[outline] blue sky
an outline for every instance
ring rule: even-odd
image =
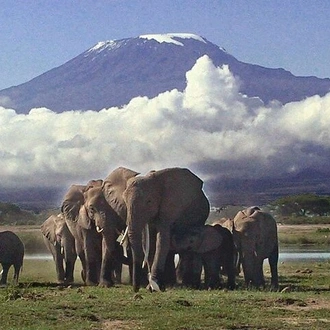
[[[53,1],[41,0],[27,1],[23,0],[0,0],[0,89],[23,83],[57,66],[61,65],[91,47],[99,41],[137,36],[143,34],[175,32],[195,33],[224,48],[239,60],[273,68],[282,67],[297,75],[314,75],[320,77],[330,77],[329,59],[330,55],[330,24],[328,14],[330,10],[330,2],[317,0],[312,1],[304,0],[287,1],[271,0],[209,0],[205,1],[185,0],[172,1],[166,0],[110,0],[106,1],[90,0]]]

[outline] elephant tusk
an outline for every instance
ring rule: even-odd
[[[121,241],[120,239],[120,244],[123,248],[123,253],[126,258],[128,257],[128,252],[127,254],[128,246],[128,226],[127,226],[123,235],[122,236]]]
[[[128,238],[128,226],[127,226],[122,237],[120,241],[120,245],[124,245]]]
[[[64,248],[65,247],[61,246],[61,254],[64,255]]]
[[[104,229],[98,226],[96,226],[96,230],[98,233],[102,233]]]
[[[144,255],[144,259],[142,265],[142,267],[143,269],[148,262],[149,253],[150,249],[150,244],[149,227],[147,223],[144,229],[145,237],[144,242],[145,240],[145,245],[143,247]]]
[[[161,291],[157,283],[153,280],[152,281],[151,275],[152,274],[148,273],[148,277],[149,283],[151,290],[151,291],[155,291],[159,292]]]

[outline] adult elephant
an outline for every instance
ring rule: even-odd
[[[150,284],[152,289],[157,290],[165,290],[165,265],[170,250],[171,240],[171,234],[185,231],[188,227],[203,225],[209,215],[210,205],[203,191],[203,181],[189,170],[184,168],[169,168],[157,171],[153,171],[144,176],[135,176],[128,181],[126,189],[124,193],[124,198],[127,208],[127,215],[128,235],[132,250],[133,264],[133,288],[136,293],[139,289],[141,284],[142,272],[142,264],[144,259],[144,255],[142,243],[142,233],[147,224],[153,227],[154,233],[150,239],[155,242],[155,250],[153,259],[149,258],[150,266]]]
[[[127,181],[139,173],[122,167],[113,170],[103,181],[91,181],[85,186],[72,186],[63,202],[62,211],[66,214],[66,218],[72,220],[67,222],[71,231],[76,233],[74,236],[82,243],[85,254],[86,281],[88,284],[97,284],[108,287],[114,284],[113,272],[115,272],[116,282],[120,281],[121,265],[130,263],[129,259],[123,256],[121,248],[117,243],[118,236],[126,228],[126,206],[122,196],[125,189]]]
[[[82,226],[86,228],[95,227],[98,233],[102,234],[102,255],[101,278],[100,283],[105,286],[111,286],[112,282],[107,275],[111,269],[118,269],[119,264],[124,264],[131,265],[130,257],[124,257],[120,252],[117,242],[118,236],[125,230],[126,226],[127,209],[123,197],[123,193],[126,188],[128,180],[139,174],[132,170],[123,167],[119,167],[110,173],[104,180],[102,186],[94,187],[86,190],[84,194],[84,204],[80,211],[80,222]]]
[[[0,262],[2,266],[2,272],[0,281],[0,285],[6,285],[8,276],[8,271],[13,264],[14,270],[14,283],[17,284],[19,279],[19,272],[23,265],[24,251],[24,246],[22,242],[18,236],[14,233],[10,231],[0,232]]]
[[[239,253],[239,260],[242,264],[245,282],[247,286],[251,285],[256,287],[265,286],[265,281],[263,271],[263,263],[264,259],[268,259],[271,273],[271,289],[278,289],[278,241],[277,227],[276,222],[273,217],[269,214],[260,210],[258,207],[251,207],[238,212],[233,221],[233,237]]]
[[[205,281],[205,288],[210,289],[214,289],[222,287],[220,276],[221,272],[225,273],[227,277],[227,288],[231,289],[235,289],[235,267],[234,262],[235,250],[233,236],[228,229],[218,224],[214,225],[207,225],[190,229],[181,235],[173,235],[172,244],[179,253],[182,260],[179,261],[179,271],[181,269],[181,273],[183,284],[187,284],[199,288],[201,284],[202,265],[204,267]]]
[[[91,227],[86,226],[81,214],[81,210],[84,206],[85,201],[84,196],[85,192],[90,189],[97,186],[101,186],[101,182],[94,181],[86,185],[71,185],[64,197],[62,202],[61,211],[68,227],[75,240],[75,246],[76,252],[80,259],[82,264],[82,275],[83,279],[87,285],[97,285],[100,281],[100,272],[102,256],[102,237],[97,232],[95,227],[89,226]]]
[[[75,246],[75,240],[68,228],[64,218],[62,214],[57,215],[52,215],[46,219],[44,223],[41,226],[41,231],[43,235],[44,242],[46,246],[51,253],[53,257],[55,264],[57,276],[57,282],[67,284],[74,282],[74,268],[77,257]]]

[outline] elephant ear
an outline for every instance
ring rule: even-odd
[[[80,208],[78,218],[78,222],[77,220],[78,225],[82,227],[83,228],[87,229],[91,229],[92,227],[92,222],[88,215],[88,213],[86,208],[83,204]]]
[[[86,186],[82,185],[72,185],[64,197],[61,208],[61,211],[64,216],[66,220],[74,221],[75,222],[78,220],[80,208],[84,203],[84,192],[86,188]]]
[[[55,235],[62,235],[63,232],[66,225],[65,219],[62,213],[61,213],[54,217],[54,221]]]
[[[106,200],[113,210],[126,222],[126,213],[127,215],[126,205],[123,198],[123,193],[127,186],[127,181],[132,178],[138,175],[139,173],[129,169],[123,167],[119,167],[109,174],[106,178],[103,183],[103,190],[104,196]]]
[[[191,209],[196,203],[198,201],[202,199],[204,195],[202,191],[203,181],[189,170],[185,168],[168,168],[162,170],[150,172],[146,177],[152,178],[158,184],[158,188],[162,189],[161,194],[162,197],[159,211],[160,215],[166,214],[168,219],[179,219],[187,210],[192,216]],[[204,223],[208,215],[208,211],[207,213],[204,221]]]
[[[55,223],[56,217],[55,215],[51,215],[41,226],[41,231],[44,236],[53,244],[57,243],[56,242]]]
[[[273,250],[272,249],[272,244],[277,242],[277,227],[276,220],[268,213],[261,211],[256,210],[253,214],[252,214],[250,218],[255,219],[256,225],[258,229],[257,232],[257,236],[256,238],[258,246],[262,251],[266,251],[269,249]]]
[[[202,253],[206,253],[216,249],[222,244],[223,240],[223,236],[216,227],[221,225],[210,226],[212,225],[205,225],[201,233],[202,239],[200,247],[194,252]]]

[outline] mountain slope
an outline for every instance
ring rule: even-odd
[[[28,113],[32,107],[46,107],[60,113],[69,110],[96,110],[127,104],[133,97],[140,96],[156,97],[161,92],[174,89],[183,90],[186,84],[186,72],[192,68],[198,58],[206,54],[211,58],[216,66],[227,64],[235,75],[240,77],[241,85],[241,92],[249,96],[257,96],[267,103],[274,99],[278,100],[283,103],[300,100],[306,97],[317,94],[322,96],[330,90],[330,79],[321,79],[314,77],[297,77],[282,69],[271,69],[241,62],[216,45],[199,36],[187,34],[173,34],[169,35],[150,35],[113,41],[101,42],[66,63],[43,74],[23,84],[5,89],[0,92],[0,100],[11,100],[5,105],[12,107],[19,113]]]

